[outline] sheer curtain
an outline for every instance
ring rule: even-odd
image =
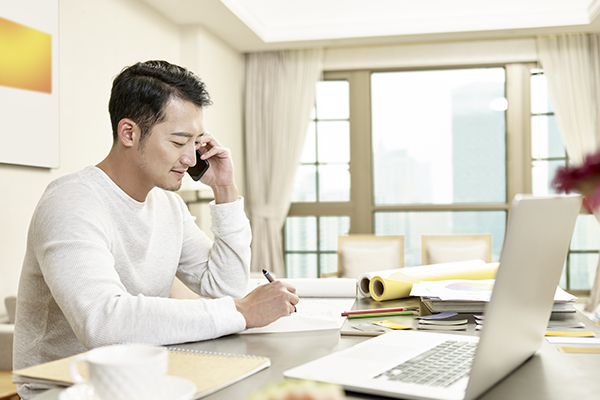
[[[253,231],[252,254],[252,271],[259,271],[263,268],[269,269],[273,274],[281,277],[285,276],[282,246],[282,229],[289,207],[296,170],[299,163],[311,112],[314,103],[316,82],[321,78],[323,53],[322,49],[267,52],[247,54],[245,60],[245,158],[248,210]]]
[[[548,81],[549,92],[555,112],[556,120],[570,160],[576,165],[582,164],[586,155],[597,150],[600,141],[598,129],[600,127],[598,107],[600,105],[598,89],[600,85],[600,54],[598,34],[564,34],[537,38],[538,57]],[[600,263],[599,261],[589,301],[586,307],[586,311],[592,311],[600,302]]]

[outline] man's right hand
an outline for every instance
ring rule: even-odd
[[[288,316],[295,311],[295,306],[299,300],[294,287],[281,281],[273,281],[259,286],[243,298],[234,300],[237,309],[244,317],[246,321],[246,328],[261,327],[267,325],[283,316]]]

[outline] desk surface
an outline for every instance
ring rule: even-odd
[[[205,398],[211,400],[242,400],[248,397],[250,393],[268,384],[283,380],[283,371],[336,351],[341,350],[368,339],[368,337],[350,336],[340,336],[338,330],[305,332],[246,335],[232,335],[212,340],[173,346],[183,348],[206,351],[259,355],[269,357],[272,366],[264,370]],[[600,370],[600,354],[576,354],[559,352],[556,346],[545,341],[536,355],[482,396],[481,399],[489,400],[512,399],[544,400],[585,399],[598,398],[600,391],[600,380],[597,375]],[[378,303],[365,299],[357,300],[354,308],[392,307],[407,302],[401,300]],[[585,330],[592,330],[600,338],[600,328],[582,314],[578,312],[567,316],[586,324]],[[460,335],[479,335],[474,329],[473,317],[469,315],[470,323],[467,331],[451,332]],[[385,318],[406,325],[413,324],[413,317],[402,316]],[[54,400],[58,398],[58,391],[52,390],[35,398],[38,400]],[[384,399],[376,396],[369,396],[356,393],[347,393],[347,399]],[[362,318],[361,322],[370,321]]]

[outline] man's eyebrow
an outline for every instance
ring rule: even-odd
[[[172,132],[171,135],[174,136],[178,136],[182,137],[189,138],[193,136],[191,133],[181,132]]]

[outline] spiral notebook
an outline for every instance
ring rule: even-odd
[[[193,399],[202,398],[239,381],[270,366],[270,358],[259,356],[206,352],[176,348],[169,348],[169,358],[168,375],[176,376],[188,379],[196,385],[197,391]],[[18,370],[13,371],[13,381],[17,383],[41,383],[59,386],[69,386],[73,384],[69,374],[69,364],[77,356],[74,356]],[[84,371],[82,365],[82,376]]]

